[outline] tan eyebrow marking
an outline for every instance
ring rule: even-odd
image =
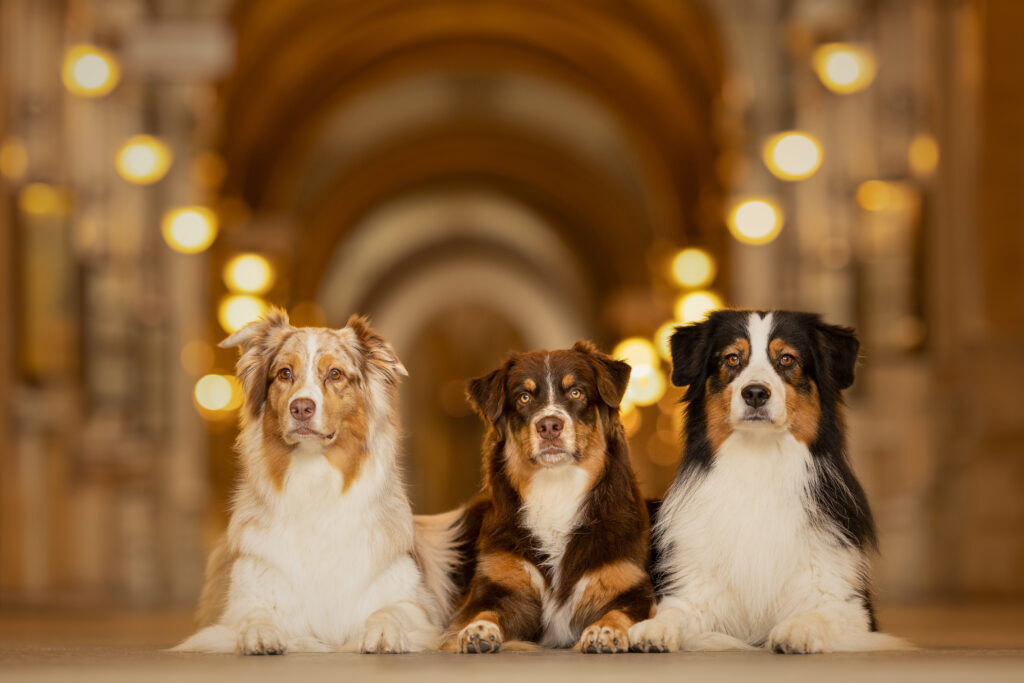
[[[564,376],[562,380],[562,389],[568,389],[576,383],[576,379],[573,374],[569,373]]]
[[[528,391],[532,392],[536,391],[537,385],[535,381],[531,379],[525,379],[524,386]]]
[[[722,356],[726,356],[734,353],[739,355],[745,359],[750,354],[750,345],[748,340],[742,338],[737,340],[722,350]]]
[[[790,354],[799,360],[800,357],[796,350],[780,339],[773,339],[769,345],[769,350],[771,357],[776,358],[784,354]]]

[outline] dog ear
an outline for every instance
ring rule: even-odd
[[[496,425],[504,413],[505,401],[505,385],[508,369],[512,361],[510,360],[504,363],[502,367],[483,376],[470,380],[467,385],[466,397],[469,402],[484,419],[492,424]]]
[[[853,384],[855,370],[859,349],[859,342],[853,328],[819,322],[816,328],[816,341],[823,373],[831,378],[838,390],[846,389]]]
[[[372,329],[366,317],[354,314],[347,320],[346,327],[352,330],[365,350],[367,364],[365,369],[377,372],[389,383],[396,383],[399,375],[408,377],[408,372],[398,357],[390,343]]]
[[[219,343],[220,348],[241,347],[241,355],[236,365],[236,375],[243,385],[246,407],[252,416],[257,416],[266,399],[268,382],[267,381],[268,368],[280,346],[291,330],[287,313],[281,309],[272,306],[262,319],[248,324]]]
[[[597,380],[597,388],[602,400],[611,408],[618,408],[625,392],[631,372],[631,368],[628,363],[614,359],[598,350],[594,344],[588,341],[580,340],[573,345],[572,350],[588,354],[594,368]]]
[[[701,381],[704,374],[710,349],[711,327],[714,319],[708,319],[703,322],[677,327],[670,340],[670,347],[672,359],[672,374],[671,379],[673,384],[680,387],[691,386]]]

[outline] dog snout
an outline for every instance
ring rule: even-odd
[[[290,404],[290,413],[293,418],[300,421],[308,421],[313,417],[316,411],[316,406],[313,400],[306,398],[294,399]]]
[[[552,440],[557,438],[561,435],[564,425],[563,421],[559,417],[549,416],[538,421],[536,425],[536,429],[540,437],[545,440]]]
[[[754,408],[758,408],[764,405],[769,399],[771,395],[770,389],[765,385],[757,383],[752,383],[745,386],[741,391],[741,395],[745,403],[749,406]]]

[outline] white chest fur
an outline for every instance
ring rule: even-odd
[[[811,456],[805,445],[786,435],[735,433],[725,441],[708,473],[673,491],[666,501],[661,532],[672,545],[668,567],[676,590],[687,602],[700,606],[709,630],[722,631],[753,643],[766,636],[773,624],[802,607],[794,603],[809,601],[817,583],[814,577],[837,563],[849,562],[852,557],[811,522],[809,494]]]

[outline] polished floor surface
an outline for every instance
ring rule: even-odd
[[[945,606],[888,608],[879,614],[887,630],[915,641],[922,649],[914,652],[789,656],[739,652],[660,655],[587,656],[568,652],[505,653],[491,656],[462,656],[435,654],[390,656],[330,655],[288,655],[281,657],[206,656],[168,653],[161,650],[189,632],[189,617],[180,613],[54,613],[19,611],[0,612],[0,681],[67,680],[82,683],[94,681],[241,680],[246,683],[308,681],[472,681],[532,683],[543,681],[674,681],[687,680],[714,681],[753,679],[760,681],[821,680],[838,681],[867,679],[913,681],[991,680],[1024,681],[1024,607],[992,606]]]

